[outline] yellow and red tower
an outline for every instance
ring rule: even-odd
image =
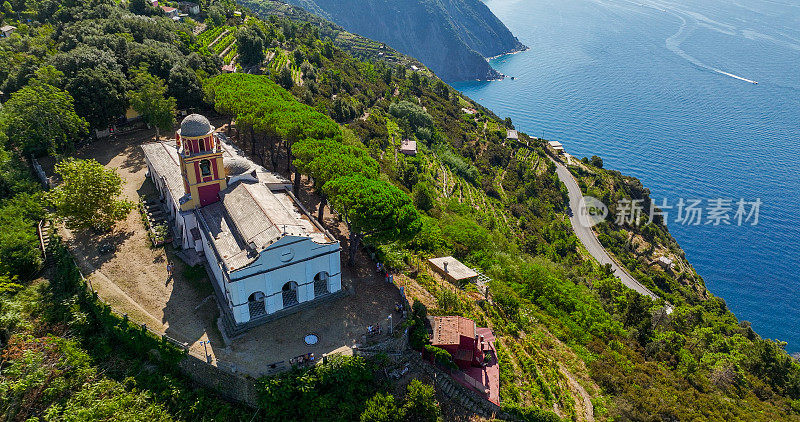
[[[180,129],[176,133],[176,138],[181,170],[185,191],[190,199],[181,204],[181,210],[188,210],[217,202],[219,198],[219,192],[227,187],[226,179],[223,162],[223,153],[217,139],[214,135],[214,128],[205,116],[197,114],[191,114],[182,121]]]

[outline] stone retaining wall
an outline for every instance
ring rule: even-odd
[[[197,385],[213,390],[226,399],[242,403],[254,408],[258,407],[258,397],[256,383],[255,379],[238,375],[232,373],[209,364],[189,354],[179,363],[179,367],[182,372]]]

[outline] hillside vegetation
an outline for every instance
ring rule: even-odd
[[[335,366],[260,380],[262,409],[257,412],[222,401],[209,392],[190,388],[174,367],[176,351],[100,306],[84,288],[68,252],[54,243],[51,268],[41,278],[35,225],[47,212],[39,190],[20,163],[29,153],[69,155],[76,142],[85,142],[87,128],[101,128],[124,110],[136,87],[118,89],[146,73],[165,88],[158,96],[211,114],[215,111],[236,121],[235,141],[269,169],[312,182],[313,193],[324,197],[348,229],[347,247],[365,246],[397,274],[417,303],[409,326],[414,346],[424,348],[427,334],[417,328],[423,314],[468,316],[498,336],[502,407],[523,420],[588,420],[658,420],[759,421],[800,420],[800,365],[785,353],[782,343],[761,338],[704,287],[663,225],[642,229],[601,224],[601,239],[630,270],[663,298],[656,301],[627,289],[583,250],[567,220],[565,193],[543,144],[522,134],[519,142],[505,139],[512,122],[498,117],[423,70],[416,73],[400,62],[361,61],[322,37],[317,27],[277,16],[258,21],[246,9],[241,17],[230,2],[212,2],[205,11],[209,27],[236,28],[239,55],[245,54],[251,74],[217,75],[221,62],[191,23],[175,23],[148,9],[134,13],[115,2],[97,0],[89,4],[27,3],[12,5],[29,23],[3,16],[20,29],[11,38],[0,40],[0,57],[13,65],[0,70],[4,106],[1,111],[0,220],[7,224],[0,239],[0,325],[3,350],[0,409],[6,420],[111,420],[122,415],[134,420],[274,420],[275,403],[302,402],[304,406],[288,410],[298,420],[422,420],[436,420],[438,409],[429,387],[416,385],[400,396],[379,378],[381,361],[345,360]],[[585,188],[595,196],[645,198],[648,192],[635,180],[587,163],[573,169]],[[474,285],[455,286],[432,275],[424,266],[424,258],[451,254],[490,278],[488,299]],[[63,105],[49,112],[65,125],[49,127],[60,141],[24,136],[10,128],[28,128],[27,107],[43,91]],[[648,265],[654,251],[676,257],[683,271],[667,273]],[[416,140],[419,152],[412,157],[397,152],[402,139]],[[618,240],[632,235],[646,243],[636,250]],[[93,107],[121,101],[121,111]],[[668,315],[664,298],[675,307]],[[36,111],[51,103],[45,97]]]
[[[348,31],[385,43],[405,54],[418,58],[445,81],[497,79],[500,75],[483,59],[519,50],[525,48],[481,0],[406,0],[389,2],[368,0],[290,0],[288,2],[340,25]],[[239,2],[261,13],[270,13],[270,8],[278,7],[273,0],[244,0]]]

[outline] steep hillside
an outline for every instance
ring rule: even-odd
[[[320,39],[330,38],[335,45],[356,58],[367,61],[378,60],[394,65],[402,65],[406,67],[415,66],[420,69],[424,69],[424,65],[417,59],[399,52],[389,47],[385,44],[347,31],[340,26],[308,11],[303,8],[288,4],[278,0],[236,0],[240,5],[251,10],[256,14],[265,19],[271,16],[286,18],[294,22],[303,23],[312,23],[317,29]]]
[[[386,43],[401,52],[418,58],[444,80],[451,81],[473,79],[492,79],[501,76],[487,64],[484,58],[525,48],[480,0],[403,0],[390,2],[379,0],[288,0],[292,3],[335,22],[349,31]]]

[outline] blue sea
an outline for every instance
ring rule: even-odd
[[[606,0],[485,0],[486,4],[530,50],[492,60],[493,67],[516,80],[454,83],[455,87],[503,117],[511,117],[517,128],[531,135],[562,142],[568,153],[578,157],[600,155],[607,167],[640,178],[657,202],[675,206],[680,199],[700,199],[704,214],[700,225],[676,223],[677,206],[668,217],[669,228],[712,293],[723,298],[739,319],[748,320],[762,337],[788,341],[787,351],[800,352],[800,139],[800,0],[690,0],[678,2]],[[707,224],[709,200],[731,200],[730,225]],[[749,203],[761,199],[757,225],[751,225],[755,216],[740,226],[734,217],[741,199]]]

